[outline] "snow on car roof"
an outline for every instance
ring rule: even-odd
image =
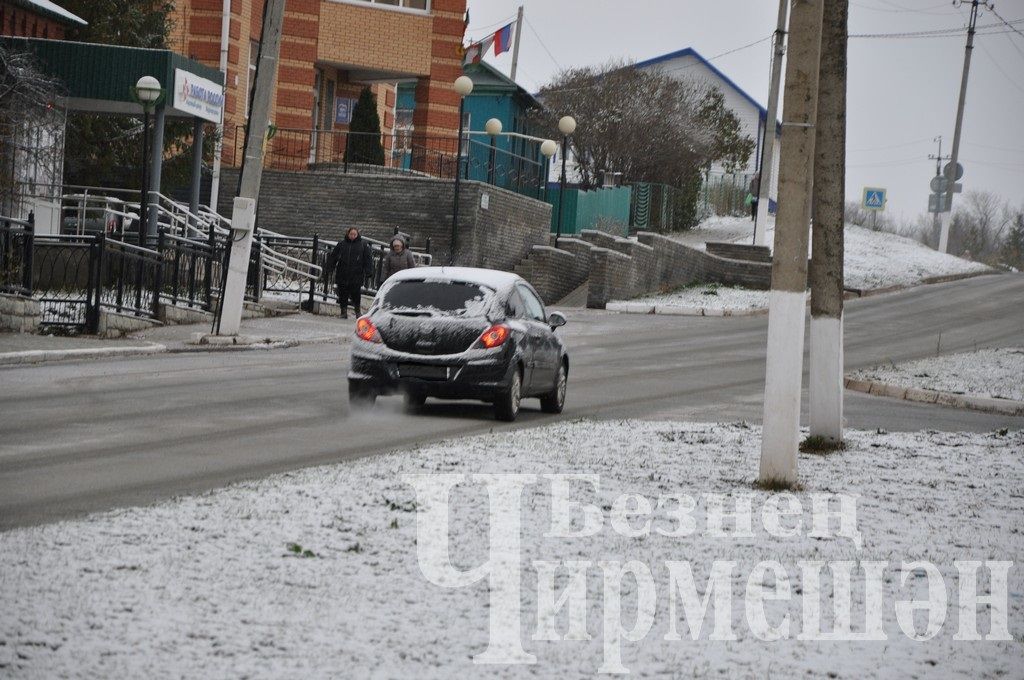
[[[388,281],[415,280],[448,281],[455,281],[480,285],[496,290],[504,288],[522,280],[519,276],[513,273],[488,269],[464,267],[442,267],[419,267],[402,270],[390,277]]]

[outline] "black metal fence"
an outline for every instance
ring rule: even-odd
[[[313,237],[281,236],[261,236],[254,243],[247,289],[250,299],[259,299],[267,294],[300,301],[305,309],[311,309],[315,301],[338,303],[334,269],[327,267],[328,257],[337,243],[320,239],[315,233]],[[374,295],[379,288],[383,278],[383,263],[391,245],[363,237],[371,245],[372,273],[363,281],[363,294]],[[322,275],[318,278],[310,278],[293,266],[267,265],[266,259],[258,263],[266,248],[320,268]],[[431,262],[429,238],[422,248],[410,248],[417,265],[425,265]]]
[[[161,229],[158,236],[157,251],[160,255],[163,267],[161,297],[172,305],[184,306],[213,312],[215,295],[219,291],[223,270],[225,239],[218,239],[215,232],[211,230],[206,242],[173,235]]]
[[[101,310],[151,319],[158,318],[161,303],[213,311],[219,299],[231,237],[211,231],[206,240],[184,238],[160,229],[155,250],[132,243],[134,235],[126,233],[122,239],[112,238],[102,232],[93,234],[34,235],[31,224],[0,217],[0,292],[36,297],[41,304],[41,326],[73,332],[98,333]],[[318,238],[260,234],[253,240],[245,298],[256,302],[269,295],[288,298],[310,309],[316,300],[338,303],[334,271],[325,266],[336,243]],[[373,266],[363,285],[363,293],[373,295],[383,280],[382,267],[391,245],[365,238],[370,243]],[[410,249],[419,266],[431,262],[429,238],[424,247]]]
[[[3,218],[0,222],[0,292],[19,295],[30,295],[32,286],[33,228],[30,223],[19,220]]]

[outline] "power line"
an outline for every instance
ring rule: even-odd
[[[472,28],[472,32],[475,33],[485,31],[490,28],[496,28],[500,26],[502,27],[515,20],[516,16],[517,15],[513,15],[503,20],[492,24],[481,26],[477,26]]]
[[[524,18],[526,23],[554,64],[561,70],[564,69],[548,48],[541,37],[528,18]]]
[[[989,10],[1004,24],[1011,29],[1016,33],[1022,37],[1024,37],[1024,32],[1016,28],[1013,24],[1021,22],[1017,21],[1013,22],[1008,21],[1004,18],[990,5]]]
[[[919,9],[911,8],[905,8],[890,2],[885,3],[893,8],[883,8],[875,7],[851,0],[851,4],[872,11],[888,13],[910,13],[936,15],[948,15],[952,13],[948,12],[937,12],[929,10],[945,7],[948,9],[949,5],[945,3],[934,5]]]
[[[857,149],[848,149],[845,153],[855,153],[864,152],[879,151],[906,147],[924,143],[925,142],[931,142],[932,138],[925,138],[908,142],[877,147]]]

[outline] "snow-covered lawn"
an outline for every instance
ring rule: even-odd
[[[855,378],[880,382],[906,387],[911,387],[983,397],[992,397],[1024,401],[1024,348],[998,348],[934,357],[892,365],[885,365],[857,371],[851,375]]]
[[[938,252],[914,240],[886,232],[874,231],[847,223],[845,231],[845,284],[848,288],[867,289],[917,285],[927,278],[987,271],[988,267],[983,264]],[[713,217],[700,224],[696,229],[678,235],[678,240],[701,248],[706,241],[725,241],[751,243],[753,228],[752,222],[747,217]],[[768,243],[772,244],[774,237],[774,220],[769,222]]]
[[[715,309],[724,310],[741,310],[764,309],[768,308],[768,292],[735,287],[723,286],[711,283],[687,287],[669,293],[653,295],[637,298],[633,302],[667,307]]]
[[[652,571],[655,605],[641,608],[650,631],[621,641],[623,666],[641,677],[1017,677],[1024,666],[1024,538],[1019,525],[1024,506],[1024,433],[849,433],[849,449],[829,456],[801,455],[802,489],[791,496],[754,489],[760,430],[741,424],[576,421],[451,441],[405,452],[289,473],[192,497],[0,534],[0,675],[83,677],[416,677],[592,677],[606,659],[606,632],[635,625],[640,581],[613,578],[614,563],[634,559]],[[491,473],[586,473],[600,476],[599,490],[571,483],[569,497],[600,509],[598,533],[584,538],[550,538],[553,490],[544,477],[524,482],[521,518],[522,617],[520,627],[499,628],[537,658],[530,666],[480,666],[470,660],[487,647],[490,608],[486,580],[459,589],[431,585],[417,566],[417,521],[437,504],[419,499],[403,475]],[[889,563],[881,584],[885,641],[842,642],[799,639],[809,591],[798,562],[829,561],[822,573],[822,632],[833,625],[833,584],[843,589],[830,570],[847,564],[852,570],[852,628],[863,630],[867,560]],[[1008,582],[1009,641],[956,641],[959,593],[955,560],[1013,560]],[[587,641],[537,640],[539,568],[534,561],[590,560],[583,591]],[[486,488],[472,479],[452,492],[450,555],[460,572],[486,563],[490,524]],[[689,561],[698,593],[705,591],[714,563],[733,560],[731,601],[711,604],[698,639],[691,642],[681,603],[668,586],[668,561]],[[927,597],[926,568],[909,568],[906,586],[899,570],[904,559],[934,563],[945,583],[944,622],[936,638],[915,642],[900,631],[893,602]],[[792,598],[762,603],[769,626],[779,626],[787,615],[792,632],[773,643],[755,639],[749,624],[751,591],[780,592],[787,576],[753,576],[756,564],[776,559],[788,575]],[[812,494],[854,494],[859,542],[832,517],[832,534],[811,531]],[[615,509],[626,492],[651,500],[654,529],[638,539],[623,534],[645,523],[641,515],[614,530]],[[737,536],[727,515],[724,536],[711,528],[712,505],[733,513],[746,500],[753,504],[753,534]],[[770,503],[795,500],[804,508],[782,519],[788,536],[769,535],[760,517]],[[715,611],[723,611],[736,640],[710,640]],[[566,634],[569,619],[565,608],[553,619],[558,635]],[[571,583],[567,573],[556,573],[554,598]],[[979,631],[988,632],[989,611],[978,608]],[[686,497],[697,501],[691,513],[679,512]],[[927,617],[921,610],[912,616],[923,633]],[[673,620],[682,639],[665,638]],[[621,592],[621,620],[610,606]],[[979,592],[988,589],[987,570],[981,571]]]

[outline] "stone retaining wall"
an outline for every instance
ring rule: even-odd
[[[23,333],[37,331],[41,318],[40,302],[31,298],[5,294],[0,294],[0,330]]]

